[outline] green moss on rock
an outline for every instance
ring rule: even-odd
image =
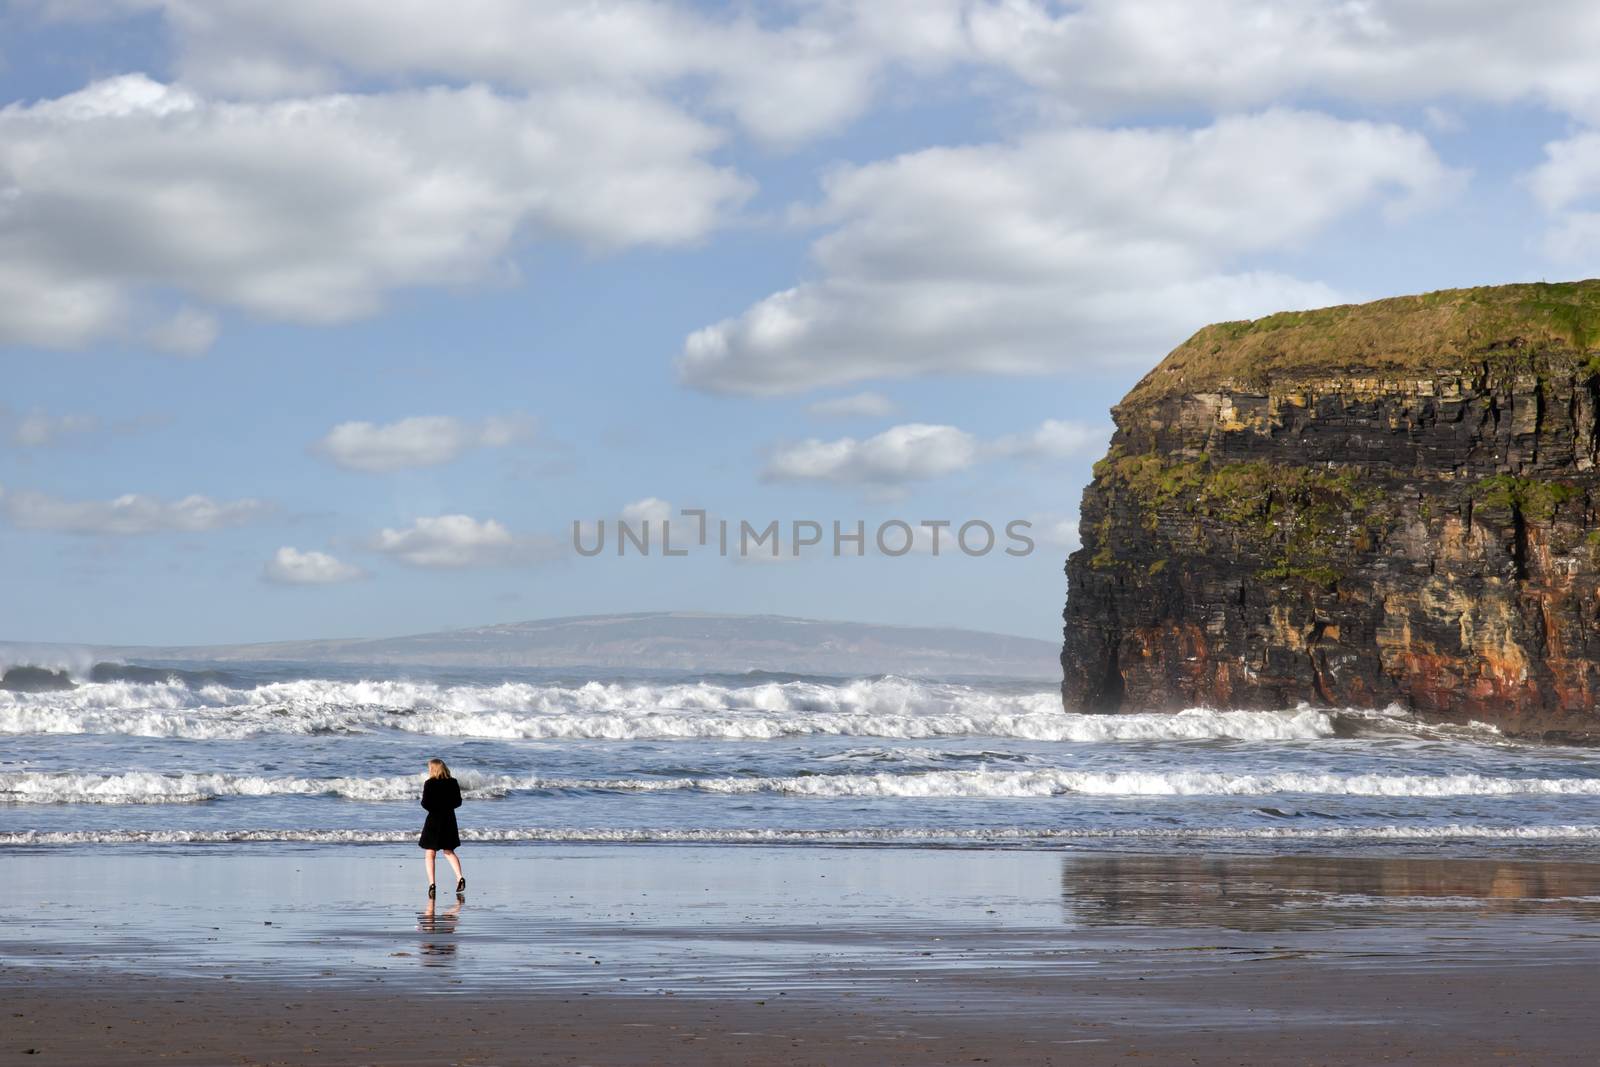
[[[1283,312],[1255,320],[1208,325],[1173,351],[1129,393],[1123,404],[1150,402],[1174,395],[1213,391],[1228,387],[1263,389],[1274,376],[1392,374],[1423,377],[1469,371],[1486,365],[1491,374],[1535,372],[1544,361],[1600,370],[1600,279],[1565,283],[1538,283],[1451,290],[1306,311]]]
[[[1484,507],[1505,509],[1520,513],[1523,518],[1533,522],[1546,523],[1553,519],[1560,504],[1583,497],[1583,491],[1578,487],[1566,482],[1501,474],[1482,479],[1473,486],[1474,501]]]
[[[1154,453],[1111,458],[1097,469],[1097,483],[1111,501],[1094,529],[1097,548],[1090,564],[1100,570],[1116,566],[1117,516],[1133,512],[1144,531],[1155,533],[1172,514],[1195,516],[1234,527],[1268,562],[1258,576],[1268,579],[1300,579],[1327,586],[1338,580],[1337,556],[1348,544],[1367,551],[1384,523],[1354,469],[1329,470],[1263,462],[1213,463],[1205,453],[1193,458],[1170,459]],[[1150,577],[1162,572],[1162,566],[1148,567]]]

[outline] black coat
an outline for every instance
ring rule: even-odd
[[[425,781],[420,806],[429,811],[418,843],[421,848],[432,850],[454,849],[461,846],[455,811],[462,803],[460,788],[455,778],[430,778]]]

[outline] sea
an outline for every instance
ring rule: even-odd
[[[1388,848],[1435,852],[1590,851],[1600,840],[1600,750],[1511,741],[1488,725],[1431,726],[1400,712],[1296,707],[1265,711],[1196,708],[1174,714],[1095,715],[1065,711],[1050,681],[882,676],[346,667],[285,664],[103,664],[59,692],[0,692],[0,848],[236,848],[272,844],[390,844],[414,841],[424,816],[418,802],[427,759],[445,759],[464,790],[459,817],[465,841],[744,844],[1274,852]]]

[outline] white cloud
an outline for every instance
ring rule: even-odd
[[[1441,163],[1422,136],[1395,126],[1337,119],[1314,113],[1277,110],[1220,120],[1202,129],[1075,128],[1030,134],[1013,143],[927,149],[869,165],[839,168],[826,179],[824,200],[806,217],[834,227],[812,246],[822,277],[763,299],[744,313],[690,334],[678,365],[683,381],[717,392],[772,394],[872,379],[941,373],[1039,373],[1153,359],[1205,322],[1337,302],[1337,293],[1322,285],[1237,265],[1249,256],[1293,247],[1351,212],[1377,204],[1399,214],[1450,190],[1460,178]]]
[[[816,418],[836,419],[886,417],[893,414],[896,409],[892,401],[880,393],[869,391],[820,400],[807,406],[806,411]]]
[[[613,533],[613,543],[623,539],[623,523],[627,526],[631,537],[643,542],[653,550],[664,551],[669,547],[676,551],[693,542],[699,536],[699,523],[696,518],[676,515],[669,501],[654,497],[647,497],[627,504],[620,510],[619,520]],[[580,544],[593,545],[599,531],[591,524],[586,524]],[[636,541],[630,540],[627,544],[636,547]]]
[[[597,546],[615,552],[619,543],[625,543],[627,553],[641,552],[641,544],[652,551],[664,551],[669,548],[675,553],[698,541],[701,530],[700,517],[679,515],[668,501],[654,497],[647,497],[624,505],[613,518],[598,520],[578,520],[573,531],[576,545],[590,550]],[[706,518],[708,528],[715,523],[714,519]],[[624,540],[623,527],[629,532]]]
[[[814,438],[775,449],[763,473],[768,481],[820,481],[886,487],[935,478],[965,470],[981,462],[1010,458],[1059,459],[1102,451],[1111,428],[1057,420],[1047,420],[1031,432],[984,441],[951,425],[903,424],[861,441],[850,436],[827,441]]]
[[[176,38],[179,71],[186,82],[228,95],[269,96],[326,92],[352,82],[421,80],[466,81],[534,91],[552,86],[618,87],[696,100],[707,112],[729,115],[749,132],[767,141],[786,145],[836,130],[867,108],[889,63],[943,64],[961,49],[960,3],[950,0],[877,0],[872,4],[813,3],[720,15],[692,3],[628,0],[573,3],[560,0],[462,0],[447,7],[420,0],[274,0],[157,0]]]
[[[784,143],[836,130],[863,111],[895,71],[922,77],[957,69],[992,94],[1003,90],[996,73],[1012,76],[1041,98],[1041,107],[1086,116],[1203,108],[1222,113],[1290,100],[1407,103],[1453,98],[1498,102],[1536,101],[1588,120],[1600,118],[1600,90],[1591,59],[1600,47],[1600,11],[1588,0],[1510,4],[1494,0],[1079,0],[875,0],[870,4],[820,0],[745,8],[721,16],[687,0],[463,0],[447,6],[416,0],[124,0],[119,4],[53,0],[53,9],[85,18],[126,9],[162,11],[173,34],[178,68],[184,81],[229,95],[266,96],[328,92],[342,85],[437,80],[526,88],[576,85],[638,88],[695,100],[710,111],[727,113],[757,136]]]
[[[65,270],[44,262],[30,263],[21,258],[10,259],[0,250],[0,345],[23,345],[47,348],[77,348],[123,329],[129,317],[128,301],[121,285]],[[0,209],[0,239],[8,232],[8,215]],[[4,184],[0,184],[0,208],[4,207]],[[0,182],[5,171],[0,164]]]
[[[1570,211],[1561,213],[1542,237],[1541,249],[1548,258],[1584,276],[1591,276],[1600,271],[1600,211]]]
[[[220,502],[197,493],[172,502],[141,494],[125,494],[109,501],[70,501],[33,490],[10,492],[0,498],[7,518],[19,528],[86,534],[135,535],[168,531],[203,532],[249,524],[260,520],[273,510],[266,502],[251,498]]]
[[[978,443],[972,435],[952,426],[906,423],[862,441],[848,436],[831,441],[811,439],[774,451],[763,475],[771,481],[822,480],[855,484],[895,485],[910,481],[933,478],[963,470],[977,461]]]
[[[0,342],[69,347],[132,330],[146,291],[173,291],[203,306],[238,308],[257,315],[303,323],[339,322],[369,314],[397,287],[464,283],[510,272],[506,256],[524,238],[568,239],[594,250],[689,243],[707,234],[750,190],[744,178],[703,160],[723,135],[664,102],[617,89],[555,89],[511,97],[480,85],[248,102],[209,99],[190,89],[131,74],[100,81],[65,97],[0,110]],[[216,320],[202,307],[190,307],[154,330],[149,339],[180,351],[196,351],[214,339]]]
[[[83,444],[103,437],[133,435],[164,425],[170,421],[169,415],[150,413],[107,421],[97,415],[88,413],[67,413],[53,414],[37,408],[24,413],[15,413],[0,405],[0,438],[18,447],[28,449]]]
[[[1507,4],[1492,0],[1368,0],[1087,0],[1067,6],[1040,0],[997,0],[970,4],[967,25],[973,60],[1003,67],[1080,114],[1143,111],[1173,106],[1228,111],[1288,100],[1342,99],[1368,103],[1415,102],[1449,96],[1498,102],[1537,101],[1580,117],[1600,117],[1600,81],[1594,77],[1593,57],[1600,44],[1600,9],[1586,0],[1548,0],[1535,4]]]
[[[666,501],[652,496],[624,505],[620,513],[622,520],[632,523],[647,521],[657,523],[673,518],[672,506]]]
[[[1545,144],[1545,160],[1528,174],[1526,182],[1541,207],[1552,213],[1565,210],[1577,203],[1595,199],[1600,192],[1600,133],[1587,130],[1569,138]]]
[[[1467,127],[1466,122],[1453,110],[1435,105],[1428,105],[1423,108],[1423,117],[1428,126],[1438,133],[1443,134],[1453,134],[1463,132]]]
[[[1548,215],[1551,222],[1541,241],[1544,253],[1555,262],[1571,265],[1586,275],[1600,271],[1600,253],[1596,252],[1600,238],[1600,131],[1581,131],[1568,138],[1546,144],[1544,161],[1526,175],[1525,180],[1535,199]]]
[[[148,342],[157,349],[178,356],[196,356],[205,354],[216,341],[220,331],[220,325],[215,315],[187,307],[179,309],[166,319],[151,329],[147,336]]]
[[[413,566],[428,568],[459,568],[485,566],[511,566],[535,561],[553,554],[555,545],[541,538],[515,535],[506,526],[494,519],[479,520],[467,515],[455,514],[417,518],[407,529],[382,529],[370,543],[371,549]]]
[[[1047,420],[1028,434],[1005,436],[988,446],[989,453],[997,456],[1048,459],[1058,459],[1087,454],[1103,453],[1113,430],[1109,425],[1093,425],[1063,420]]]
[[[25,449],[62,446],[84,443],[94,439],[113,435],[124,436],[144,432],[163,425],[170,421],[170,416],[154,413],[116,419],[109,421],[91,413],[69,413],[53,414],[37,408],[24,413],[15,413],[0,405],[0,438]]]
[[[9,424],[9,437],[12,443],[23,448],[45,447],[73,438],[93,434],[102,428],[98,416],[73,413],[54,415],[36,409],[26,414],[14,417],[0,409],[0,425]]]
[[[275,584],[302,585],[321,585],[347,582],[365,577],[367,573],[359,567],[341,561],[331,555],[315,550],[302,552],[292,547],[285,546],[279,548],[272,558],[263,566],[262,579]]]
[[[384,473],[412,468],[436,466],[452,462],[471,449],[505,447],[527,438],[534,430],[533,420],[523,416],[491,417],[476,421],[444,416],[416,416],[385,424],[357,421],[338,424],[312,449],[345,469],[373,473]]]
[[[1055,515],[1034,515],[1028,520],[1032,523],[1031,534],[1039,545],[1057,549],[1074,550],[1080,546],[1079,519],[1075,516],[1069,518]]]

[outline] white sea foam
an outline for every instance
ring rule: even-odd
[[[592,778],[462,774],[458,777],[468,798],[485,799],[532,791],[641,793],[686,792],[729,795],[774,794],[819,798],[1045,798],[1075,795],[1118,796],[1271,796],[1283,794],[1372,797],[1445,797],[1600,796],[1600,778],[1518,778],[1477,775],[1342,775],[1293,772],[1250,774],[1204,771],[1101,772],[1052,768],[1017,770],[983,769],[866,774],[820,774],[774,777],[743,776]],[[23,771],[0,775],[0,803],[45,804],[76,803],[119,804],[192,803],[227,797],[328,796],[371,802],[416,801],[421,786],[418,776],[309,778],[209,773],[166,774],[144,771],[110,774]]]
[[[742,793],[771,792],[820,797],[926,797],[1029,798],[1077,794],[1118,796],[1265,796],[1281,794],[1405,797],[1552,795],[1600,796],[1600,778],[1512,778],[1477,775],[1344,775],[1291,772],[1256,774],[1197,771],[1103,772],[1058,769],[1006,770],[982,769],[901,774],[852,774],[759,778],[712,778],[672,783],[643,782],[638,788],[691,788],[711,792]]]
[[[280,777],[215,773],[159,773],[146,770],[114,774],[27,772],[0,774],[0,803],[27,804],[87,803],[92,804],[138,804],[193,803],[228,797],[329,796],[361,801],[417,801],[423,781],[419,775],[376,777]],[[465,796],[476,799],[502,796],[512,791],[547,788],[537,777],[489,776],[468,772],[457,775]]]
[[[1001,694],[961,685],[885,678],[834,684],[795,681],[739,687],[704,683],[629,685],[596,682],[568,687],[512,683],[493,686],[450,686],[402,681],[292,681],[245,689],[214,685],[193,688],[177,682],[88,684],[71,691],[23,694],[0,692],[0,734],[113,734],[161,738],[234,739],[273,734],[357,733],[387,729],[441,737],[560,740],[764,740],[813,735],[922,739],[979,736],[1062,742],[1176,741],[1222,739],[1275,741],[1324,739],[1335,732],[1331,716],[1308,708],[1284,712],[1191,710],[1177,714],[1083,715],[1063,712],[1056,692]]]
[[[1453,824],[1432,826],[1294,827],[1083,828],[1079,829],[1008,827],[993,828],[731,829],[697,829],[521,828],[462,830],[464,841],[486,843],[506,842],[764,844],[950,844],[993,845],[1112,840],[1198,841],[1230,840],[1359,842],[1368,841],[1600,841],[1600,826],[1582,824],[1507,826]],[[168,829],[0,832],[0,847],[87,845],[216,845],[265,843],[342,844],[395,844],[415,841],[415,830],[320,829],[316,830],[258,829],[207,830]]]
[[[995,698],[984,698],[967,711],[877,712],[790,711],[786,714],[633,712],[604,715],[524,715],[513,713],[423,713],[391,724],[400,729],[439,736],[465,736],[511,739],[683,740],[692,739],[762,740],[819,735],[913,739],[981,736],[1056,742],[1173,741],[1219,739],[1260,740],[1297,740],[1327,737],[1334,733],[1330,719],[1321,713],[1219,712],[1198,709],[1174,715],[1093,716],[1065,713],[1060,710],[986,711]]]

